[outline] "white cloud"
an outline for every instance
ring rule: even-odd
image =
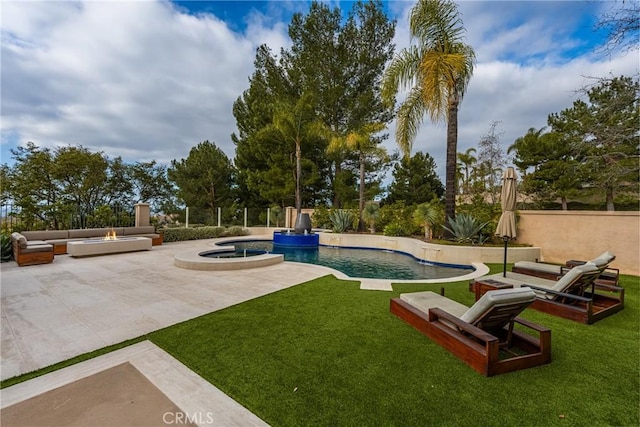
[[[10,2],[3,11],[2,56],[2,141],[4,145],[18,135],[20,142],[32,141],[41,146],[81,144],[112,156],[121,156],[130,161],[155,159],[162,162],[187,156],[191,147],[206,139],[213,141],[232,158],[235,150],[229,135],[236,130],[231,105],[247,87],[257,46],[267,41],[279,49],[278,44],[286,42],[286,25],[278,23],[271,28],[251,24],[246,36],[231,32],[224,22],[209,14],[194,16],[181,13],[167,3],[133,1],[71,3]]]
[[[186,157],[191,147],[206,139],[215,142],[233,159],[235,150],[229,136],[236,130],[232,104],[247,88],[257,45],[267,43],[275,54],[290,43],[287,32],[289,13],[308,7],[306,1],[273,2],[261,11],[247,10],[244,33],[233,32],[225,22],[210,14],[187,15],[167,2],[141,1],[109,2],[33,2],[9,1],[2,4],[2,136],[3,152],[9,143],[32,141],[39,145],[80,144],[129,161],[157,160],[163,162]],[[594,44],[582,12],[585,7],[600,7],[595,2],[460,2],[469,42],[477,52],[477,67],[459,113],[459,152],[476,145],[493,121],[501,121],[502,139],[505,148],[531,127],[544,127],[548,114],[570,107],[586,76],[630,75],[638,72],[637,52],[609,59],[596,58],[589,49],[576,57],[575,49]],[[436,160],[440,174],[444,176],[445,124],[433,125],[426,120],[414,145],[414,151],[429,152]],[[396,51],[409,45],[407,14],[414,2],[394,1],[387,5],[397,18]],[[393,123],[387,147],[395,151]]]

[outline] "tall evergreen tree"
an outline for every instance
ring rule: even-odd
[[[178,196],[188,207],[207,208],[213,218],[216,208],[232,202],[232,180],[234,169],[231,162],[222,150],[213,143],[206,140],[191,149],[188,158],[179,160],[173,160],[167,172],[169,179],[174,182],[178,189]]]
[[[400,201],[404,201],[407,206],[417,205],[423,203],[441,199],[444,194],[444,188],[436,172],[436,165],[434,159],[427,153],[418,152],[410,158],[404,157],[395,165],[393,173],[393,180],[389,188],[388,194],[384,201],[387,203],[394,203]]]

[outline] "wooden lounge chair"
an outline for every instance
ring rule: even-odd
[[[525,261],[519,261],[514,264],[512,271],[516,273],[524,274],[551,280],[557,280],[572,268],[578,265],[582,265],[586,263],[591,263],[597,266],[601,270],[600,274],[595,281],[595,285],[603,285],[618,286],[619,278],[619,269],[609,267],[610,263],[615,260],[615,256],[611,251],[606,251],[597,257],[588,261],[568,260],[565,265],[560,265],[537,262]]]
[[[390,307],[391,312],[455,355],[479,373],[490,376],[546,364],[551,361],[551,330],[516,317],[523,310],[536,299],[533,290],[521,288],[489,291],[470,308],[433,292],[420,292],[404,294],[391,300]],[[536,332],[538,338],[519,330],[514,330],[514,322]]]
[[[624,288],[616,286],[604,285],[595,286],[595,279],[600,275],[600,269],[592,263],[586,264],[574,267],[556,281],[544,279],[519,273],[508,272],[505,278],[502,273],[480,277],[473,282],[471,287],[478,300],[487,290],[528,287],[536,291],[536,300],[531,304],[531,308],[553,315],[584,323],[591,324],[622,310],[624,306]]]

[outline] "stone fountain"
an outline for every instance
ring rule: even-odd
[[[273,242],[274,246],[300,247],[307,248],[317,248],[319,244],[319,235],[312,232],[311,222],[309,214],[304,213],[297,216],[293,234],[290,230],[273,231]]]

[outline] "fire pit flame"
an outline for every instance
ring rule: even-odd
[[[117,240],[117,238],[115,230],[108,231],[104,238],[104,240]]]

